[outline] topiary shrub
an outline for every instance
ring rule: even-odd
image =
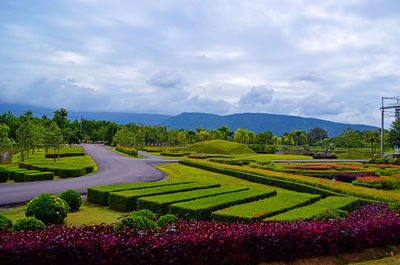
[[[160,227],[167,225],[173,224],[179,219],[174,215],[170,214],[166,214],[162,216],[156,221],[156,224]]]
[[[22,219],[16,221],[12,229],[14,231],[32,231],[41,230],[45,228],[46,227],[44,223],[41,221],[33,217],[26,217]]]
[[[12,228],[13,224],[13,223],[10,219],[5,216],[1,214],[0,215],[0,230],[7,230],[11,228]]]
[[[46,224],[53,223],[62,224],[67,215],[69,208],[68,203],[64,200],[52,194],[48,193],[45,193],[38,196],[33,199],[28,203],[24,214],[28,217],[32,216],[40,220]]]
[[[326,219],[326,220],[331,219],[339,219],[348,216],[349,214],[348,212],[343,210],[337,209],[330,209],[326,211],[315,216],[315,219],[319,220]]]
[[[147,209],[140,209],[142,210],[133,211],[131,214],[131,216],[140,216],[148,218],[150,220],[155,221],[156,219],[156,218],[155,214],[151,211]]]
[[[122,228],[133,228],[138,230],[149,231],[154,232],[159,230],[158,226],[155,222],[151,220],[146,217],[138,215],[134,215],[127,218],[123,219],[116,225],[115,229],[118,230]]]
[[[73,190],[69,189],[61,193],[59,197],[67,202],[70,209],[70,211],[78,211],[82,203],[82,199],[80,194],[77,192]]]
[[[10,173],[8,169],[1,167],[0,168],[0,182],[5,182],[9,179],[10,175]]]

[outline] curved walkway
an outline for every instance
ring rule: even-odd
[[[158,181],[168,177],[166,173],[152,166],[157,165],[177,162],[177,160],[164,160],[160,157],[141,152],[141,154],[149,158],[145,159],[137,159],[122,155],[104,148],[102,145],[89,145],[83,146],[87,154],[91,156],[98,166],[98,172],[91,175],[81,177],[58,180],[27,182],[4,184],[0,184],[0,206],[23,203],[28,201],[42,193],[51,193],[58,194],[68,189],[72,189],[77,191],[82,194],[86,194],[88,187],[115,184],[131,183],[153,181]]]

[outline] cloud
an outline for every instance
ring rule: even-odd
[[[151,76],[147,83],[148,84],[152,86],[167,88],[181,87],[185,85],[186,83],[184,79],[179,73],[172,71],[161,71],[163,72],[158,72]]]
[[[241,97],[239,103],[241,105],[254,105],[259,104],[263,105],[267,104],[271,102],[274,91],[273,89],[269,89],[268,87],[264,86],[255,86],[257,87],[252,87],[250,91],[246,94]]]

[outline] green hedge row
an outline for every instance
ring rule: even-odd
[[[32,164],[21,162],[19,162],[19,168],[23,168],[31,170],[37,170],[43,172],[53,172],[55,176],[60,176],[61,178],[74,177],[78,177],[83,176],[90,173],[94,171],[94,167],[93,166],[89,166],[81,168],[75,167],[63,167],[63,168],[52,166],[32,165]]]
[[[169,209],[169,213],[178,215],[189,219],[206,220],[210,220],[212,212],[216,210],[226,208],[234,205],[241,204],[262,199],[276,195],[276,190],[260,189],[248,189],[250,190],[241,191],[209,197],[200,199],[183,202],[170,205]]]
[[[120,184],[103,186],[93,187],[89,187],[87,190],[87,200],[94,203],[102,205],[108,205],[108,196],[110,192],[114,192],[128,190],[142,189],[146,188],[163,186],[189,183],[191,182],[174,182],[163,181],[159,182],[150,182],[138,183]]]
[[[0,168],[0,182],[6,182],[10,177],[10,172],[7,168],[1,167]]]
[[[324,197],[331,196],[343,196],[335,192],[322,189],[309,185],[301,183],[293,182],[288,180],[280,179],[254,174],[248,172],[244,172],[231,169],[221,168],[192,161],[184,160],[178,162],[185,165],[199,168],[219,173],[228,175],[249,181],[261,183],[282,188],[300,192],[315,194],[319,194]]]
[[[250,222],[258,220],[285,212],[289,210],[313,203],[321,199],[320,195],[292,192],[278,192],[277,196],[249,203],[232,206],[232,207],[213,212],[212,217],[213,220],[225,222]]]
[[[170,204],[203,198],[222,194],[240,191],[249,189],[245,187],[227,186],[220,187],[207,189],[194,190],[183,192],[168,194],[146,197],[139,198],[137,201],[137,209],[148,209],[156,213],[163,214],[168,213]]]
[[[163,156],[181,157],[185,156],[186,155],[190,155],[190,152],[171,152],[163,151],[165,152],[161,152],[160,155]]]
[[[330,209],[337,209],[347,211],[349,212],[362,206],[365,202],[357,198],[351,197],[338,197],[332,196],[334,197],[329,197],[307,206],[301,207],[263,220],[267,221],[271,220],[281,221],[285,220],[289,221],[301,219],[308,220],[312,219],[319,214],[323,213]]]
[[[15,182],[25,182],[34,181],[49,180],[53,180],[54,178],[54,173],[52,172],[48,172],[30,171],[20,172],[16,171],[14,177]]]
[[[236,159],[231,159],[215,158],[211,158],[213,159],[208,159],[209,161],[223,164],[234,165],[238,165],[242,166],[244,165],[248,165],[250,162],[246,160]]]
[[[353,173],[353,174],[361,172],[371,172],[371,170],[360,170],[356,171],[352,170],[353,171],[345,170],[341,171],[333,170],[310,171],[311,170],[288,170],[282,169],[280,170],[274,169],[275,171],[299,175],[314,177],[330,179],[332,179],[338,174],[340,174]]]
[[[138,151],[136,149],[132,148],[126,148],[120,147],[116,147],[115,150],[131,156],[136,156],[134,157],[138,156]]]
[[[209,183],[188,183],[184,184],[170,185],[164,186],[134,190],[130,190],[115,192],[110,192],[108,198],[108,203],[111,209],[123,211],[131,211],[136,210],[137,203],[137,199],[141,197],[148,196],[180,192],[198,189],[210,188],[215,187],[219,187],[221,184]]]
[[[232,155],[216,154],[191,154],[187,156],[189,157],[187,158],[207,159],[205,158],[230,158],[234,157]]]
[[[45,156],[47,158],[69,157],[81,156],[85,156],[86,155],[85,152],[74,152],[70,153],[59,153],[61,154],[55,153],[57,154],[51,153],[46,153]]]

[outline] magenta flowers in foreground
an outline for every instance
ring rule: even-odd
[[[125,230],[115,232],[112,226],[93,226],[73,227],[51,226],[40,232],[0,232],[0,264],[186,264],[256,264],[263,261],[292,260],[300,257],[326,255],[360,250],[367,247],[373,247],[400,243],[400,222],[399,211],[390,211],[385,204],[371,204],[351,213],[348,217],[342,220],[282,222],[258,222],[250,224],[233,224],[214,222],[192,221],[179,221],[175,226],[163,229],[158,233],[147,233]]]

